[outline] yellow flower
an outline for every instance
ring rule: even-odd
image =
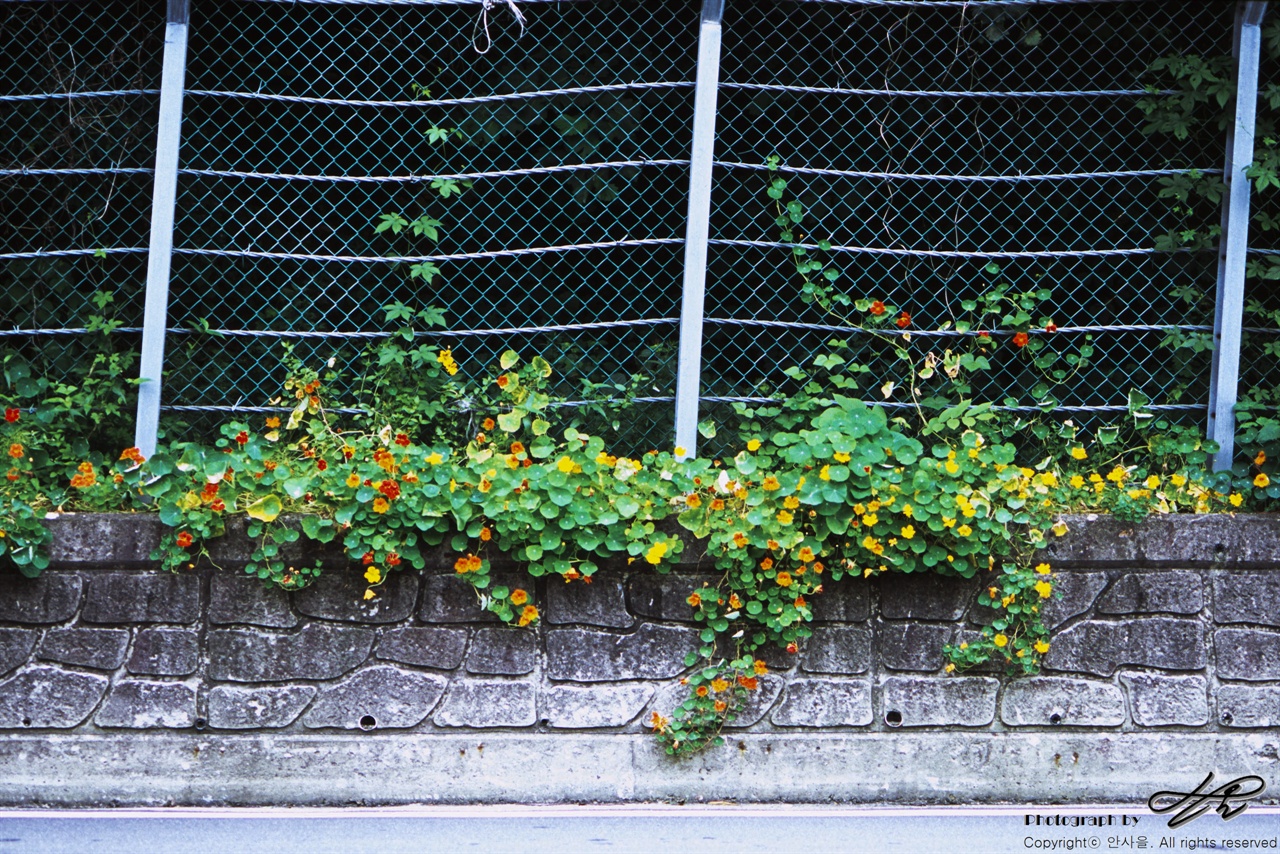
[[[972,459],[976,459],[980,456],[978,451],[975,447],[974,449],[969,449],[968,453],[968,457]]]
[[[915,536],[915,528],[909,524],[901,528],[900,533],[903,538],[910,540]]]
[[[947,473],[954,475],[959,471],[959,466],[952,460],[947,460],[944,467]]]
[[[658,565],[669,550],[669,547],[666,541],[661,541],[650,547],[646,553],[645,560],[652,565]]]
[[[443,456],[437,452],[434,452],[426,458],[426,462],[433,465],[437,465],[443,462]]]
[[[1042,639],[1036,641],[1034,645],[1036,652],[1042,655],[1048,652],[1050,648],[1050,644]]]
[[[824,481],[828,481],[831,479],[830,472],[830,465],[824,465],[821,469],[819,473],[819,478]]]
[[[1042,598],[1048,598],[1052,592],[1052,585],[1046,581],[1041,581],[1036,584],[1034,588]]]
[[[878,516],[874,513],[869,513],[861,519],[864,525],[873,526],[878,523]]]
[[[993,641],[996,646],[1002,648],[1007,645],[1008,641],[1007,637],[1003,633],[999,633],[994,636]]]
[[[1259,473],[1253,480],[1254,487],[1265,488],[1270,484],[1270,480],[1266,473]]]
[[[538,609],[532,605],[526,605],[522,611],[518,623],[519,626],[526,626],[538,619]]]
[[[457,490],[458,485],[456,479],[451,479],[449,483],[449,489],[451,493]]]
[[[1084,460],[1088,457],[1086,450],[1082,447],[1077,446],[1072,448],[1070,452],[1071,457],[1076,460]]]
[[[370,588],[366,590],[363,596],[364,600],[370,600],[375,598],[376,594],[374,590]]]
[[[451,376],[457,374],[458,370],[457,364],[452,355],[451,349],[446,348],[440,351],[437,356],[437,360]]]
[[[676,446],[674,450],[674,455],[678,458],[686,456],[686,449],[680,446]]]
[[[838,462],[842,463],[846,463],[850,461],[851,457],[850,453],[838,452],[833,453],[833,458]]]
[[[348,487],[353,488],[360,486],[361,481],[360,477],[353,471],[346,479],[345,482]]]
[[[957,520],[954,518],[947,517],[943,517],[942,522],[945,528],[954,528]]]
[[[572,473],[575,465],[572,459],[567,456],[563,456],[556,462],[556,468],[561,472],[567,474]]]
[[[1229,496],[1228,500],[1231,505],[1235,507],[1240,507],[1243,502],[1243,496],[1239,493],[1233,493]]]
[[[616,465],[616,458],[609,455],[602,451],[596,456],[595,461],[598,465],[611,466]]]
[[[970,536],[973,530],[966,523],[957,528],[956,531],[959,536],[966,537]]]
[[[909,518],[913,518],[913,513],[914,511],[911,505],[908,504],[903,507],[901,512],[905,517]]]
[[[710,686],[713,691],[717,693],[720,693],[728,689],[730,683],[725,680],[718,678],[711,680]]]
[[[753,452],[757,451],[761,447],[761,443],[759,439],[753,438],[747,442],[746,446],[748,451]]]
[[[1122,483],[1128,474],[1124,467],[1117,465],[1107,474],[1106,479],[1118,484]]]
[[[1068,533],[1069,529],[1065,522],[1059,521],[1051,525],[1051,529],[1055,536],[1061,537]]]
[[[1078,474],[1071,476],[1069,483],[1073,488],[1078,489],[1083,488],[1085,482],[1083,477]]]
[[[1040,475],[1040,480],[1045,486],[1052,487],[1057,486],[1057,480],[1056,475],[1052,472],[1045,472]]]
[[[1153,474],[1148,477],[1145,482],[1146,488],[1154,490],[1160,485],[1160,480],[1159,476]]]
[[[1039,563],[1035,568],[1035,573],[1042,575],[1046,575],[1050,573],[1051,569],[1050,565],[1047,563]]]
[[[379,497],[374,500],[372,506],[372,510],[376,513],[382,514],[387,512],[389,508],[389,503],[383,498]]]
[[[794,496],[787,496],[783,502],[785,508],[790,509],[795,509],[799,507],[799,500]]]
[[[949,673],[955,671],[955,665],[952,663],[947,663],[944,668],[945,671]]]
[[[381,571],[378,567],[370,566],[364,574],[364,578],[371,584],[376,584],[381,581],[382,577]]]
[[[777,519],[781,524],[786,525],[791,524],[794,518],[792,513],[786,510],[778,511]]]
[[[878,511],[881,506],[881,502],[873,500],[868,504],[867,509],[869,512],[874,513]]]

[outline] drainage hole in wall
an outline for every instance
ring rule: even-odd
[[[23,726],[31,726],[33,721],[29,718],[24,718],[22,722]]]
[[[194,727],[197,731],[201,731],[205,729],[207,722],[204,718],[196,718],[194,722]]]
[[[897,727],[901,726],[903,721],[902,714],[896,710],[890,710],[885,715],[885,723],[891,727]]]
[[[1221,717],[1222,723],[1228,725],[1230,725],[1233,721],[1233,716],[1228,712],[1224,712]]]
[[[377,724],[376,718],[371,715],[363,715],[359,721],[359,726],[362,730],[369,731],[374,729]]]
[[[1058,713],[1052,713],[1049,718],[1049,723],[1052,725],[1059,725],[1062,721],[1062,716]]]

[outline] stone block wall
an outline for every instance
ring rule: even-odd
[[[944,673],[943,645],[977,633],[987,615],[974,601],[981,581],[905,575],[834,582],[816,602],[813,634],[795,653],[768,651],[769,671],[743,714],[726,729],[727,744],[683,763],[663,756],[643,725],[652,711],[668,714],[683,698],[684,656],[699,645],[686,596],[710,576],[695,563],[667,575],[622,566],[606,567],[590,585],[524,577],[515,565],[502,568],[505,580],[534,592],[543,610],[542,626],[507,628],[482,611],[469,584],[444,569],[446,554],[424,573],[396,573],[370,602],[355,567],[332,566],[311,588],[286,594],[226,566],[173,575],[147,568],[143,557],[155,523],[130,516],[115,523],[127,546],[108,533],[96,552],[84,537],[102,518],[56,522],[55,566],[36,580],[0,573],[0,792],[8,803],[297,802],[285,782],[300,774],[316,789],[301,802],[351,801],[352,774],[385,779],[354,786],[363,802],[694,798],[765,800],[866,800],[897,792],[899,802],[1017,800],[1046,785],[1062,801],[1126,797],[1158,753],[1172,770],[1201,761],[1248,763],[1242,774],[1278,760],[1280,697],[1280,522],[1265,518],[1162,520],[1134,528],[1107,520],[1072,520],[1073,533],[1053,547],[1059,595],[1045,607],[1055,637],[1041,676],[1008,679],[992,669],[954,677]],[[539,789],[537,769],[488,762],[482,781],[450,767],[470,751],[534,756],[555,770]],[[843,750],[869,762],[883,751],[898,755],[894,783],[867,781],[835,759]],[[125,783],[105,771],[78,778],[75,763],[109,758],[137,774]],[[258,758],[230,769],[190,758],[246,751]],[[1074,766],[1099,750],[1100,779],[1076,779]],[[755,779],[763,771],[795,775],[785,786]],[[45,777],[18,768],[19,757],[47,770]],[[1026,767],[1029,750],[1045,768]]]

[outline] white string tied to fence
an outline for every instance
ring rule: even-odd
[[[472,40],[473,46],[477,53],[481,55],[487,53],[492,46],[492,39],[489,29],[488,13],[490,9],[504,2],[520,27],[520,35],[523,36],[526,20],[522,13],[517,6],[514,0],[483,0],[481,11],[474,28]],[[486,43],[483,51],[479,46],[477,37],[482,26]]]

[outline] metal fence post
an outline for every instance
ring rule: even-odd
[[[696,455],[700,389],[701,357],[714,143],[723,7],[723,0],[703,0],[700,29],[690,172],[690,182],[680,325],[679,356],[675,408],[675,445],[684,450],[685,459]]]
[[[139,392],[134,444],[149,458],[155,451],[159,417],[176,195],[183,98],[188,37],[189,0],[168,0],[167,20],[162,70],[152,211],[139,376],[142,380]]]
[[[1254,158],[1254,140],[1261,38],[1260,25],[1268,3],[1251,1],[1239,4],[1236,17],[1237,75],[1235,114],[1228,131],[1224,182],[1226,186],[1220,243],[1214,319],[1214,342],[1208,418],[1208,437],[1220,445],[1212,463],[1215,471],[1231,468],[1234,456],[1235,408],[1237,400],[1251,186],[1246,173]]]

